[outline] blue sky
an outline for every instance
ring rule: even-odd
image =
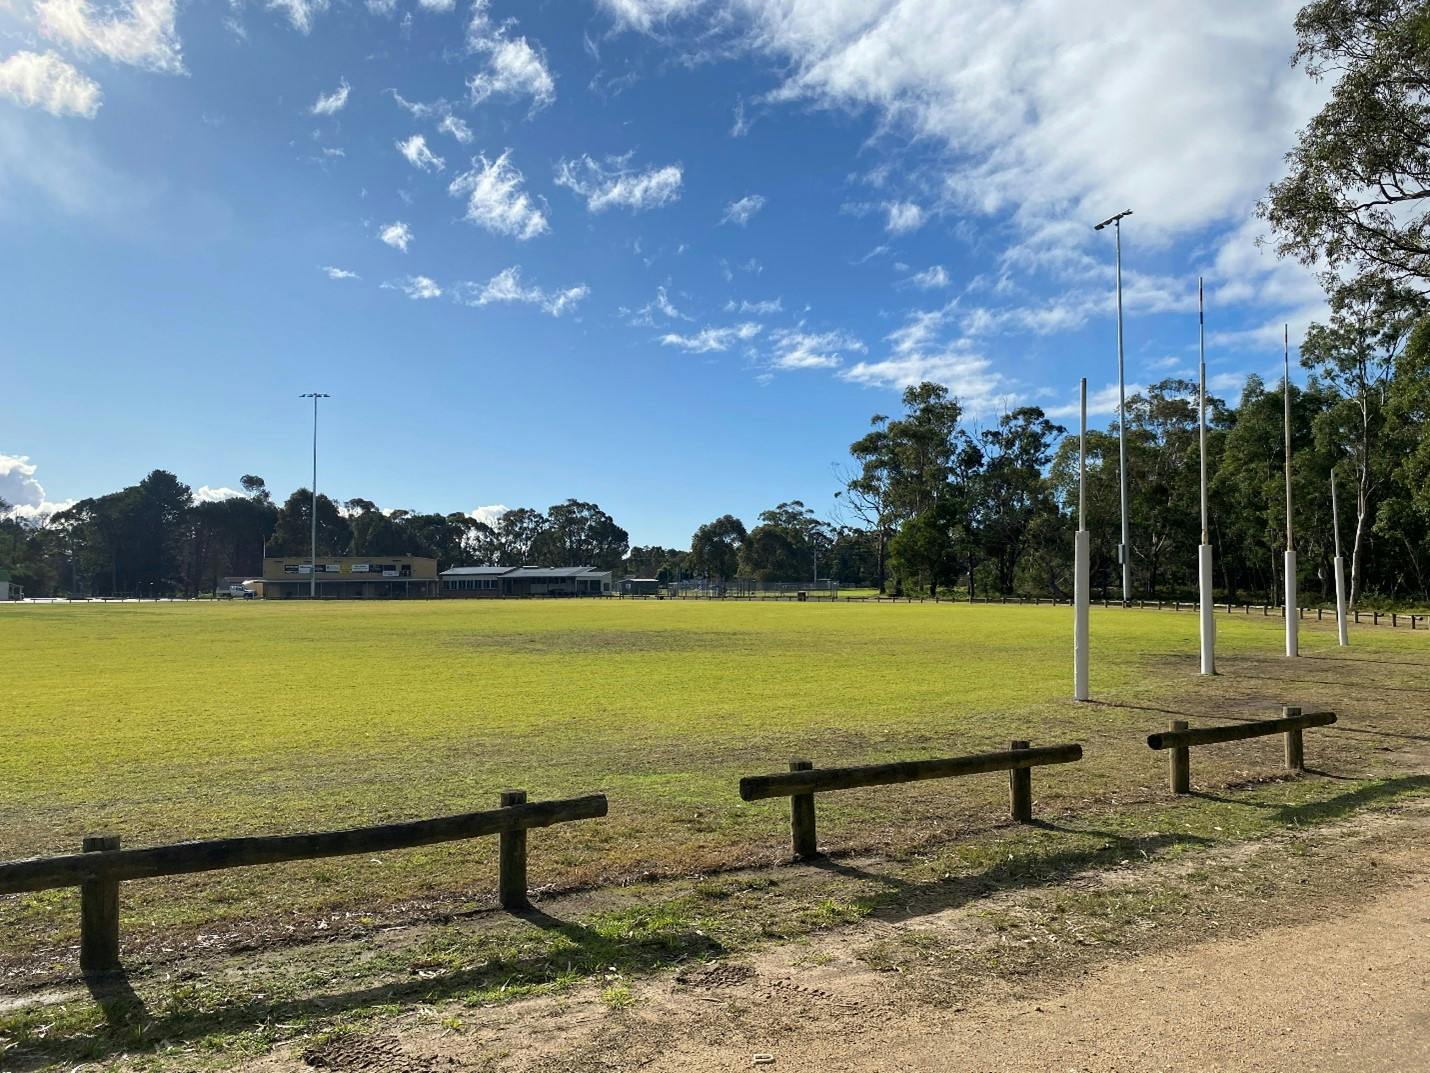
[[[31,514],[124,485],[161,466],[212,496],[257,472],[281,495],[309,480],[310,389],[332,393],[322,412],[320,488],[425,512],[547,505],[572,496],[601,503],[641,543],[685,544],[696,525],[726,511],[746,517],[790,497],[831,509],[835,466],[875,412],[894,413],[900,387],[927,378],[948,383],[977,425],[1015,404],[1040,404],[1070,425],[1077,377],[1087,375],[1099,423],[1111,413],[1115,372],[1111,237],[1090,225],[1124,207],[1129,385],[1195,371],[1197,274],[1208,277],[1209,372],[1228,397],[1248,372],[1276,375],[1283,320],[1296,332],[1321,311],[1313,279],[1258,248],[1254,204],[1324,91],[1291,67],[1293,3],[1112,3],[1094,26],[1073,4],[937,0],[547,0],[283,0],[279,2],[0,0],[0,280],[5,411],[0,427],[0,495]]]

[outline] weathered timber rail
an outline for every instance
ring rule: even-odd
[[[1301,713],[1300,707],[1284,706],[1282,718],[1211,727],[1190,728],[1186,720],[1172,720],[1168,731],[1148,735],[1147,744],[1152,750],[1169,750],[1169,780],[1172,793],[1190,794],[1190,751],[1191,747],[1243,740],[1280,733],[1285,735],[1285,766],[1288,771],[1305,771],[1303,733],[1305,729],[1334,724],[1338,717],[1332,712]]]
[[[957,757],[837,768],[816,768],[810,760],[790,760],[790,772],[741,778],[738,791],[745,802],[784,796],[790,797],[793,852],[797,858],[806,859],[818,856],[815,808],[815,793],[1003,771],[1010,772],[1010,814],[1015,821],[1030,822],[1032,818],[1031,767],[1081,761],[1083,748],[1078,744],[1032,747],[1028,741],[1012,741],[1010,750]]]
[[[121,849],[118,835],[95,835],[83,839],[83,853],[0,863],[0,895],[75,886],[81,887],[81,968],[86,974],[119,970],[119,884],[123,881],[403,849],[499,834],[499,901],[504,909],[527,908],[526,831],[609,814],[605,795],[529,803],[523,790],[503,791],[499,809],[330,832],[232,838],[181,843],[138,849]]]

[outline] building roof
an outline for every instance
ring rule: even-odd
[[[441,573],[441,577],[496,577],[500,576],[523,580],[537,580],[545,578],[570,579],[581,577],[607,577],[612,572],[588,566],[556,567],[534,566],[507,567],[497,566],[472,566],[450,568]]]

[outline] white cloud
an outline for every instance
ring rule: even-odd
[[[737,342],[747,342],[755,338],[762,330],[762,325],[752,322],[746,322],[730,327],[707,327],[691,335],[668,333],[660,338],[661,345],[674,346],[692,353],[724,352]]]
[[[766,203],[766,198],[758,194],[746,196],[727,205],[721,223],[734,223],[744,227],[753,216],[763,209]]]
[[[410,101],[405,98],[396,89],[390,89],[385,92],[390,93],[396,103],[416,119],[427,119],[436,116],[442,116],[450,113],[450,106],[445,99],[439,99],[429,104],[418,101]]]
[[[455,0],[419,0],[419,5],[423,10],[434,13],[449,13],[455,9]]]
[[[342,110],[348,101],[351,87],[344,77],[337,89],[328,94],[320,95],[310,109],[310,114],[317,115],[333,115]]]
[[[941,289],[949,286],[951,279],[945,268],[941,265],[934,265],[909,277],[907,282],[916,287],[923,290]]]
[[[28,456],[16,456],[0,453],[0,499],[9,505],[8,516],[29,522],[42,523],[51,515],[74,505],[75,500],[55,501],[49,500],[43,487],[34,477],[38,467],[29,461]]]
[[[386,244],[403,252],[407,252],[408,246],[413,239],[413,234],[410,228],[405,222],[398,221],[382,226],[378,238]]]
[[[309,33],[315,16],[325,11],[328,6],[328,0],[268,0],[267,9],[285,12],[292,26],[301,33],[305,35]]]
[[[492,527],[497,525],[502,515],[506,513],[510,508],[503,504],[492,504],[475,507],[469,514],[475,520]]]
[[[336,266],[322,266],[321,270],[332,280],[339,280],[358,279],[362,278],[356,273]]]
[[[472,103],[480,103],[493,95],[526,96],[531,97],[533,109],[539,109],[551,103],[555,97],[555,85],[542,54],[530,45],[525,38],[499,42],[490,52],[486,68],[468,79],[467,85]]]
[[[601,6],[622,26],[642,32],[649,32],[658,24],[692,11],[701,6],[701,0],[599,0]]]
[[[40,53],[21,51],[0,61],[0,95],[8,96],[24,107],[38,107],[54,116],[73,115],[93,119],[102,104],[102,94],[98,84],[84,75],[53,52]]]
[[[214,487],[203,485],[194,491],[193,496],[196,501],[201,503],[220,502],[225,500],[244,497],[244,493],[226,486]]]
[[[575,161],[562,160],[557,167],[555,182],[586,198],[589,211],[598,212],[615,205],[637,211],[663,206],[677,200],[680,196],[683,174],[679,163],[637,172],[629,167],[630,153],[608,158],[601,164],[587,155]]]
[[[164,73],[184,73],[184,66],[175,25],[176,0],[122,0],[99,15],[88,0],[38,0],[34,9],[42,34],[87,55],[96,53],[114,61]]]
[[[1117,415],[1119,403],[1119,390],[1117,382],[1111,382],[1101,388],[1089,393],[1087,403],[1089,417]],[[1078,418],[1081,404],[1074,393],[1073,401],[1045,408],[1045,412],[1048,417],[1056,419]],[[1128,397],[1144,389],[1136,384],[1128,384],[1126,391]]]
[[[858,338],[839,332],[808,333],[801,330],[779,329],[772,334],[773,352],[771,366],[782,369],[812,369],[837,367],[843,363],[843,352],[865,353],[868,349]]]
[[[495,25],[487,15],[487,0],[476,0],[467,36],[469,51],[486,56],[485,68],[468,79],[467,85],[472,103],[480,103],[494,95],[530,97],[533,112],[550,104],[555,98],[555,84],[540,46],[534,46],[524,37],[509,37],[507,30],[510,23]]]
[[[732,299],[725,304],[724,311],[733,313],[761,315],[768,315],[784,311],[781,297],[753,302],[744,299],[737,303]]]
[[[424,136],[420,134],[415,134],[405,140],[396,142],[395,146],[401,154],[411,165],[420,170],[439,172],[445,168],[445,160],[431,151],[427,145]]]
[[[473,133],[468,125],[461,119],[448,113],[441,121],[438,126],[439,132],[448,134],[464,145],[472,142],[474,137]]]
[[[926,213],[919,205],[905,200],[885,203],[886,219],[886,229],[889,233],[897,235],[910,233],[922,227],[926,220]]]
[[[535,305],[554,317],[559,317],[589,295],[589,289],[584,283],[559,291],[549,292],[534,284],[523,285],[519,268],[514,266],[501,271],[484,284],[467,283],[462,285],[463,295],[462,299],[467,305],[482,306],[497,303],[518,303]]]
[[[396,0],[366,0],[366,6],[369,12],[376,15],[385,16],[391,15],[396,9]]]
[[[669,319],[691,320],[691,317],[681,312],[669,298],[666,287],[660,284],[657,288],[656,297],[639,309],[633,312],[623,307],[619,311],[621,315],[630,317],[628,322],[633,326],[654,326],[656,312]]]
[[[525,178],[510,162],[511,150],[507,149],[492,163],[483,156],[473,159],[473,169],[453,178],[448,191],[454,196],[467,196],[466,220],[492,231],[524,241],[549,231],[547,219],[535,200],[521,188]]]
[[[414,275],[402,280],[384,283],[380,286],[384,289],[399,290],[412,300],[421,300],[439,298],[443,293],[442,288],[431,278],[421,275]]]
[[[837,374],[844,380],[865,385],[901,389],[928,380],[945,384],[969,413],[974,417],[996,413],[1019,398],[1015,382],[994,368],[992,362],[976,350],[971,340],[965,337],[947,337],[954,304],[942,308],[911,313],[903,325],[888,336],[890,355],[878,361],[861,361]]]

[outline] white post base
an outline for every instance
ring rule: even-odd
[[[1213,550],[1211,545],[1202,543],[1199,547],[1198,559],[1201,674],[1206,675],[1215,675],[1215,614],[1213,590]]]
[[[1297,595],[1296,554],[1294,550],[1288,550],[1284,554],[1286,654],[1287,658],[1299,656],[1298,635],[1299,613],[1298,608]]]
[[[1075,609],[1074,660],[1074,699],[1078,701],[1089,700],[1089,659],[1090,557],[1090,534],[1086,531],[1078,531],[1075,535],[1074,605]]]
[[[1345,584],[1344,557],[1337,555],[1334,560],[1334,566],[1338,635],[1339,646],[1348,648],[1347,611],[1346,607]]]

